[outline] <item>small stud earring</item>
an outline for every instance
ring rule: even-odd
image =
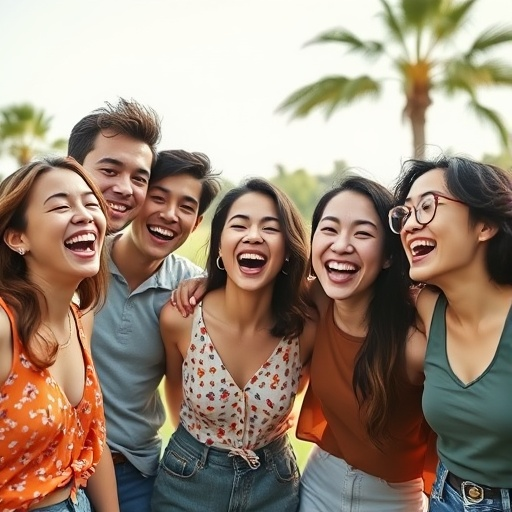
[[[21,256],[24,256],[25,252],[25,249],[24,248],[20,248],[19,247],[18,252]]]

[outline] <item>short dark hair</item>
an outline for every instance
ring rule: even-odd
[[[212,220],[209,249],[206,267],[208,275],[206,284],[207,292],[225,286],[227,278],[226,272],[219,269],[216,264],[216,260],[219,254],[221,236],[230,208],[236,200],[248,193],[260,193],[270,198],[276,205],[281,226],[284,235],[286,250],[289,255],[289,261],[286,266],[286,275],[281,272],[277,275],[274,286],[271,306],[275,321],[271,331],[272,336],[289,338],[300,335],[304,327],[305,319],[309,316],[306,300],[306,276],[309,248],[305,227],[300,214],[295,206],[287,196],[275,186],[263,178],[250,178],[241,185],[228,191],[218,205]]]
[[[431,160],[422,160],[410,159],[405,162],[395,185],[395,198],[396,204],[403,204],[414,182],[421,176],[430,170],[439,169],[444,171],[445,182],[448,190],[454,197],[468,206],[472,222],[485,221],[498,228],[496,235],[489,240],[486,257],[486,268],[491,278],[498,284],[512,284],[512,176],[501,168],[458,156],[447,157],[443,155]]]
[[[213,172],[208,156],[203,153],[197,152],[189,152],[181,150],[166,150],[158,152],[156,162],[152,170],[149,182],[150,186],[167,177],[184,174],[190,175],[201,182],[202,187],[198,210],[198,215],[202,215],[210,205],[221,189],[219,178],[219,173]]]
[[[121,134],[129,136],[148,145],[153,155],[153,164],[156,159],[157,150],[156,148],[161,136],[161,122],[156,112],[151,108],[140,104],[134,100],[128,100],[120,98],[116,105],[106,102],[104,107],[99,108],[81,119],[73,128],[70,135],[68,145],[68,154],[76,159],[82,165],[86,157],[94,148],[94,143],[99,133],[105,130],[112,130],[116,135]]]

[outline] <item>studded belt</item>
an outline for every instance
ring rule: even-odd
[[[458,477],[452,473],[450,471],[447,476],[447,481],[457,492],[461,497],[465,498],[470,503],[479,503],[484,499],[501,499],[501,488],[484,486]],[[509,488],[508,490],[512,492]]]

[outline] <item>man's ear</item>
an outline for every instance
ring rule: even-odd
[[[203,219],[203,218],[202,214],[201,216],[198,216],[195,223],[193,228],[191,232],[195,231],[198,226],[199,226]]]
[[[24,235],[22,233],[11,228],[8,228],[4,233],[3,239],[7,246],[12,250],[19,253],[23,254],[29,250],[29,246],[25,239]]]
[[[499,229],[496,225],[486,221],[479,222],[478,240],[482,242],[488,241],[494,237],[498,233]]]

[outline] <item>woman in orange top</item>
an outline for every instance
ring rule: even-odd
[[[97,512],[117,512],[118,508],[113,465],[105,443],[105,432],[101,393],[80,321],[81,311],[92,308],[104,299],[106,287],[106,269],[102,249],[106,228],[105,205],[100,193],[81,166],[68,157],[31,163],[6,178],[0,187],[0,510],[91,511],[91,506],[83,489],[89,480],[88,493]],[[75,292],[81,308],[71,303]]]
[[[299,418],[297,437],[317,443],[308,460],[301,483],[299,511],[422,512],[427,510],[427,500],[423,492],[422,474],[427,447],[428,431],[421,409],[424,357],[426,342],[424,336],[414,329],[415,310],[409,293],[409,282],[402,252],[387,226],[387,214],[394,201],[391,193],[376,182],[360,177],[350,177],[321,198],[313,214],[312,229],[312,266],[323,291],[314,298],[320,313],[310,371],[310,382]],[[320,291],[316,284],[312,290]]]

